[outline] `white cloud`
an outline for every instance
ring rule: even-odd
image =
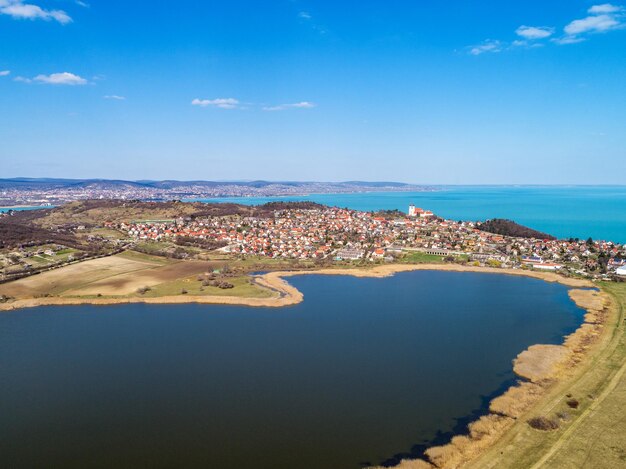
[[[62,24],[66,24],[72,22],[71,18],[64,10],[46,10],[36,5],[24,3],[23,0],[0,0],[0,14],[8,15],[16,19],[28,19],[33,20],[38,19],[42,19],[47,21],[54,20]]]
[[[127,99],[123,96],[115,95],[107,95],[103,96],[103,99],[112,100],[123,100]]]
[[[572,36],[592,32],[603,32],[615,29],[621,25],[617,18],[612,15],[602,14],[601,15],[591,16],[581,19],[573,21],[566,26],[565,26],[564,30],[566,34]]]
[[[502,45],[500,41],[494,40],[489,40],[479,45],[471,46],[469,53],[472,55],[480,55],[487,52],[494,53],[502,51]]]
[[[516,31],[516,34],[528,40],[544,39],[552,35],[555,29],[548,27],[537,27],[521,25]]]
[[[469,54],[478,55],[489,52],[498,52],[519,47],[535,48],[543,46],[546,42],[541,40],[549,38],[552,43],[562,45],[579,43],[586,40],[588,35],[595,33],[602,33],[612,30],[625,28],[626,9],[621,6],[606,3],[591,6],[587,11],[588,17],[571,21],[563,28],[564,34],[560,37],[550,38],[554,34],[555,28],[543,26],[529,26],[523,25],[517,28],[515,32],[520,38],[509,43],[496,40],[488,40],[478,45],[469,47]]]
[[[616,6],[609,3],[604,4],[596,5],[589,7],[588,12],[592,14],[605,14],[616,13],[621,11],[624,9],[620,6]]]
[[[90,6],[89,4],[85,2],[80,0],[76,0],[75,3],[80,6],[87,8],[91,7]]]
[[[239,103],[238,99],[230,98],[217,98],[212,100],[196,98],[192,100],[191,104],[195,106],[206,107],[210,106],[219,108],[224,109],[234,109],[238,107]]]
[[[585,38],[574,36],[563,36],[565,37],[551,39],[553,42],[557,44],[562,45],[574,44],[582,42],[586,40]]]
[[[66,72],[59,73],[54,73],[49,75],[45,75],[41,74],[36,76],[32,80],[21,77],[16,78],[17,81],[31,82],[36,82],[44,84],[61,85],[68,85],[72,86],[79,85],[84,85],[89,82],[85,79],[72,73]]]
[[[316,107],[314,103],[306,101],[301,102],[288,104],[280,104],[282,105],[263,107],[263,111],[279,111],[291,109],[308,109]]]
[[[611,30],[623,28],[625,26],[622,20],[624,15],[621,13],[624,8],[607,3],[592,6],[588,10],[589,15],[584,18],[572,21],[564,27],[565,35],[561,38],[554,39],[553,41],[558,44],[571,44],[581,42],[585,40],[584,34],[603,33]]]
[[[10,70],[2,70],[4,71],[0,71],[0,77],[7,76],[11,74]]]
[[[305,11],[302,11],[297,15],[301,18],[306,19],[310,19],[312,18],[311,14]]]

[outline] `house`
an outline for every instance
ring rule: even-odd
[[[372,254],[373,259],[374,258],[383,258],[385,254],[385,250],[381,248],[377,249],[376,248]]]
[[[552,263],[541,263],[539,264],[535,264],[533,265],[533,269],[546,270],[551,271],[555,271],[561,269],[562,267],[561,265]]]
[[[506,256],[503,256],[499,254],[479,253],[472,253],[470,257],[472,261],[486,262],[490,260],[501,261],[503,262],[507,260]]]
[[[336,260],[357,260],[362,258],[364,254],[362,250],[347,247],[340,250],[336,253]]]
[[[522,263],[527,265],[531,265],[533,266],[538,264],[542,264],[544,262],[542,258],[538,256],[525,256],[523,257],[522,258]]]
[[[424,250],[425,253],[430,255],[443,256],[448,256],[453,254],[454,253],[450,251],[445,249],[437,248],[429,248]]]

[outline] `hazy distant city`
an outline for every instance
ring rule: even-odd
[[[54,205],[77,200],[100,199],[112,199],[158,201],[180,199],[194,199],[228,197],[257,197],[290,196],[314,194],[371,192],[376,191],[395,192],[405,192],[434,191],[435,187],[392,182],[364,182],[360,181],[338,182],[241,181],[224,182],[202,181],[140,181],[48,179],[15,178],[11,179],[0,179],[0,207],[35,205]]]

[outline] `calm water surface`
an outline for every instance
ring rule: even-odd
[[[513,380],[511,359],[533,343],[558,343],[581,323],[583,313],[568,299],[566,287],[533,279],[475,273],[413,272],[382,279],[301,275],[289,280],[305,293],[305,301],[297,306],[276,309],[202,305],[142,305],[47,307],[0,314],[0,467],[153,467],[286,468],[358,468],[367,463],[380,463],[419,450],[485,410],[486,400]]]
[[[14,211],[27,211],[31,210],[48,209],[54,208],[54,206],[45,206],[41,205],[43,206],[35,206],[13,207],[0,207],[0,213],[7,212],[11,210]]]
[[[280,198],[237,198],[203,199],[207,201],[229,201],[238,203],[257,204],[275,200],[309,200],[328,205],[368,211],[383,209],[398,209],[406,212],[410,203],[432,210],[438,215],[448,219],[477,221],[493,218],[507,218],[561,238],[577,237],[583,239],[590,237],[626,243],[626,186],[446,186],[435,192],[386,192],[359,194],[325,194]]]

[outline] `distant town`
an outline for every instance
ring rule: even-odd
[[[14,179],[0,179],[0,207],[25,206],[43,206],[56,205],[79,200],[108,199],[158,201],[178,199],[195,199],[229,197],[254,197],[299,196],[313,194],[373,192],[377,191],[394,192],[403,192],[434,191],[434,187],[392,182],[364,182],[360,181],[338,182],[241,181],[224,182],[204,181],[130,181],[89,179],[83,180],[57,179],[12,178]]]

